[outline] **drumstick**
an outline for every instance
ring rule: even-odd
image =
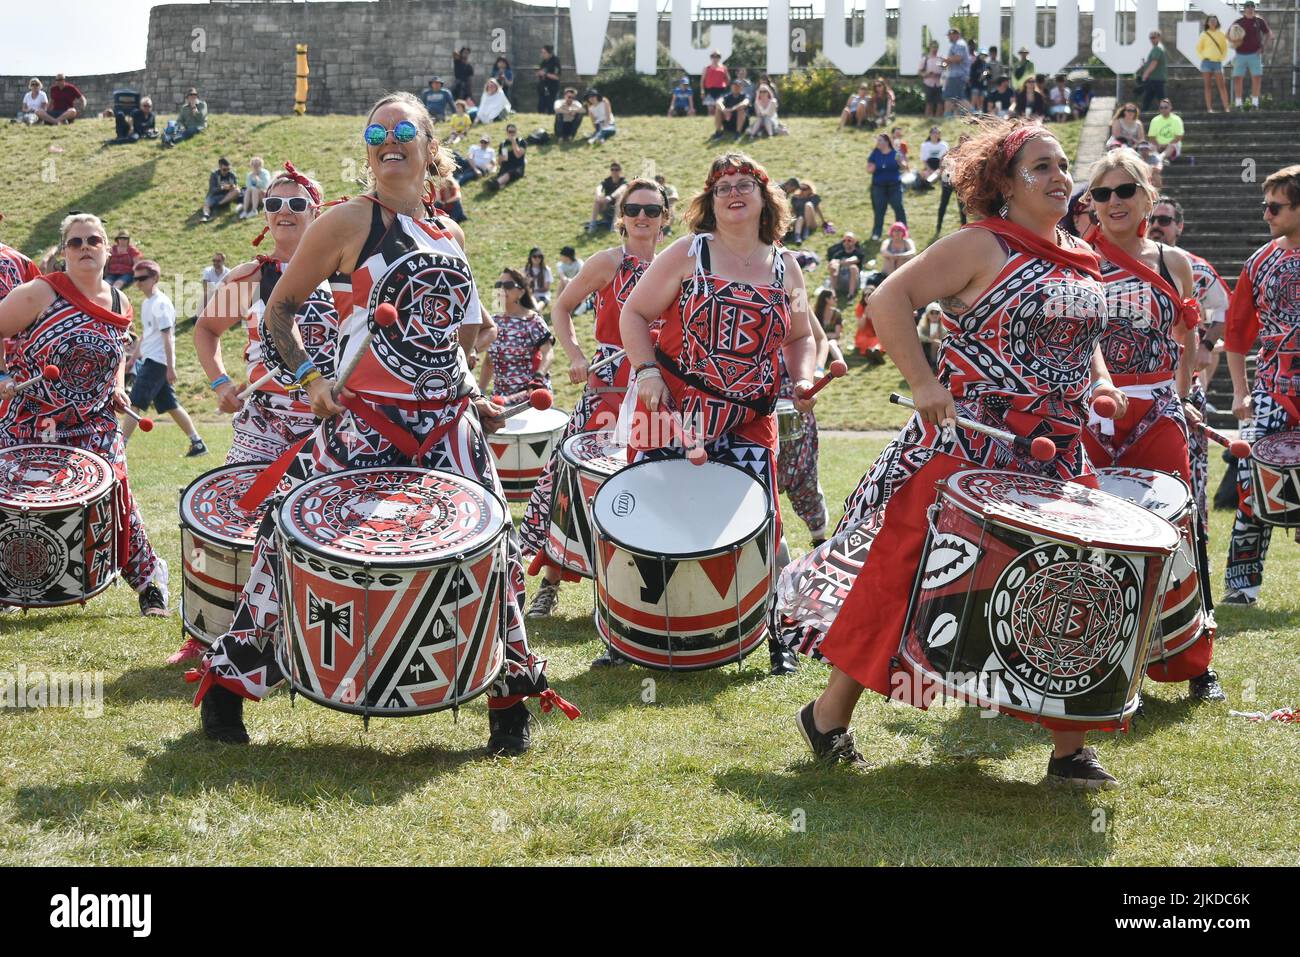
[[[241,401],[245,400],[255,392],[265,386],[271,383],[274,379],[274,373],[268,372],[254,382],[251,383],[238,393],[238,397]]]
[[[52,364],[48,364],[43,367],[41,374],[25,381],[18,383],[15,388],[16,392],[20,393],[30,388],[43,381],[59,381],[61,374],[59,367]]]
[[[1008,431],[985,425],[962,416],[956,416],[956,424],[968,430],[985,434],[1003,441],[1013,446],[1018,452],[1027,453],[1033,458],[1040,461],[1048,461],[1057,455],[1059,450],[1051,439],[1045,436],[1036,437],[1031,441]],[[895,393],[891,393],[890,402],[915,410],[916,406],[911,398]]]
[[[620,349],[608,356],[589,365],[588,372],[592,373],[616,362],[626,356],[626,349]]]
[[[687,447],[686,458],[694,465],[703,465],[708,459],[707,452],[702,443],[695,437],[694,433],[688,433],[679,412],[673,411],[670,417],[682,445]]]
[[[798,392],[798,398],[802,400],[813,397],[835,378],[845,375],[848,370],[847,363],[838,359],[831,362],[827,372],[808,389]]]
[[[537,388],[532,391],[527,399],[505,407],[502,413],[502,418],[509,418],[521,412],[531,408],[541,411],[551,408],[553,401],[553,394],[544,388]]]
[[[352,358],[340,373],[331,393],[331,397],[336,400],[367,351],[373,336],[373,332],[367,331]],[[378,305],[374,312],[374,319],[377,325],[387,328],[397,323],[398,315],[396,307],[391,303],[385,302]]]
[[[1194,426],[1201,429],[1207,438],[1227,449],[1232,456],[1239,459],[1251,457],[1251,445],[1242,439],[1231,440],[1210,426],[1202,420]]]
[[[140,429],[145,432],[151,432],[154,426],[153,420],[147,416],[143,416],[137,413],[129,405],[123,410],[138,423]]]

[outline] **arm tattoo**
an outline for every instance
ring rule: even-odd
[[[268,327],[275,347],[282,358],[287,369],[291,371],[296,370],[305,362],[309,360],[296,325],[296,314],[300,304],[290,298],[283,298],[273,307],[268,318]]]
[[[962,314],[970,308],[963,300],[956,296],[952,296],[939,299],[939,304],[945,311],[954,316]]]

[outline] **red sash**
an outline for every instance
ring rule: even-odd
[[[1178,304],[1178,318],[1190,329],[1196,327],[1200,320],[1200,308],[1194,297],[1183,297],[1164,277],[1141,261],[1130,255],[1105,237],[1098,227],[1094,226],[1085,237],[1105,259],[1117,265],[1135,277],[1162,291],[1173,301]]]
[[[1102,277],[1099,258],[1092,250],[1085,247],[1067,248],[1045,239],[1022,226],[999,217],[990,217],[964,225],[962,229],[979,228],[988,230],[998,235],[1015,250],[1056,264],[1064,268],[1070,268],[1099,281]],[[1058,230],[1058,238],[1064,238],[1064,234]]]

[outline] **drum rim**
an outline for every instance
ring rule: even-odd
[[[552,435],[557,432],[563,432],[567,427],[570,415],[561,409],[552,407],[545,409],[526,409],[517,414],[521,416],[531,412],[541,415],[548,415],[553,413],[563,416],[563,420],[558,426],[551,428],[539,429],[535,431],[507,431],[503,429],[485,435],[490,443],[494,439],[512,442],[521,440],[526,436]],[[519,421],[526,421],[526,419],[519,419]],[[510,418],[515,419],[515,415]]]
[[[1088,539],[1053,530],[1049,531],[1025,522],[1021,522],[1004,515],[989,515],[967,504],[965,495],[955,491],[950,483],[959,476],[968,473],[989,473],[1021,476],[1026,474],[994,469],[960,469],[937,483],[940,489],[936,504],[942,499],[946,499],[968,514],[1013,531],[1032,533],[1042,538],[1077,547],[1094,548],[1100,547],[1112,551],[1136,554],[1172,555],[1177,549],[1181,536],[1176,526],[1163,517],[1142,509],[1167,526],[1173,541],[1166,547],[1145,543],[1120,544],[1100,539]],[[1086,486],[1079,486],[1093,493],[1107,496],[1134,508],[1142,508],[1130,500]],[[1043,476],[1031,475],[1030,477],[1055,483],[1062,486],[1069,484],[1062,480]]]
[[[289,540],[293,546],[320,559],[362,568],[402,570],[415,570],[441,565],[453,560],[460,562],[478,558],[491,549],[499,546],[500,539],[514,524],[506,501],[491,488],[467,476],[439,469],[428,469],[411,466],[374,466],[360,469],[349,469],[312,477],[295,487],[273,511],[277,535]],[[284,517],[292,501],[314,483],[336,480],[342,476],[361,474],[371,472],[390,474],[406,471],[423,477],[431,473],[464,481],[483,490],[500,511],[501,525],[497,532],[490,534],[481,546],[457,552],[443,553],[436,558],[427,554],[402,558],[391,556],[367,559],[352,555],[342,555],[325,550],[325,546],[304,540],[292,526],[286,527]]]
[[[570,444],[593,435],[606,434],[612,437],[615,430],[590,430],[576,433],[560,442],[557,447],[560,459],[565,463],[574,468],[589,474],[609,477],[620,472],[630,465],[626,465],[612,473],[608,473],[598,470],[586,467],[591,460],[587,459],[579,460],[566,453]],[[622,450],[625,455],[627,449],[627,445],[613,446]]]
[[[1251,446],[1251,454],[1250,461],[1275,469],[1300,469],[1300,461],[1295,461],[1290,463],[1274,461],[1260,455],[1260,445],[1264,446],[1262,451],[1267,453],[1270,445],[1276,444],[1275,440],[1285,437],[1292,437],[1287,440],[1300,444],[1300,429],[1279,431],[1259,438]]]
[[[605,529],[600,520],[595,502],[613,475],[607,477],[597,490],[591,501],[591,521],[597,533],[597,541],[608,540],[622,550],[642,557],[659,558],[669,558],[680,561],[715,556],[748,544],[774,526],[775,520],[772,501],[767,486],[744,469],[730,463],[710,461],[704,465],[715,465],[735,470],[751,480],[762,492],[766,505],[765,520],[752,532],[741,537],[734,542],[709,549],[690,552],[648,552],[641,548],[629,545]],[[680,457],[645,459],[631,464],[614,474],[620,476],[629,470],[647,465],[671,461],[687,462],[684,455]],[[601,564],[598,554],[593,572],[598,572]]]
[[[1127,471],[1145,472],[1176,481],[1182,488],[1186,496],[1183,505],[1173,517],[1165,519],[1174,525],[1186,516],[1193,510],[1195,503],[1194,495],[1190,485],[1179,476],[1167,471],[1135,466],[1124,466],[1108,466],[1097,468],[1096,472],[1099,476]],[[1098,489],[1105,493],[1106,489]]]
[[[214,544],[226,545],[236,550],[252,550],[256,540],[256,533],[251,541],[222,535],[199,525],[193,518],[193,510],[190,505],[196,486],[202,481],[219,472],[244,468],[252,468],[264,470],[273,463],[257,461],[242,463],[231,463],[215,467],[197,476],[181,490],[178,507],[180,526]],[[263,504],[263,519],[267,505]],[[262,518],[256,524],[260,526]]]
[[[46,503],[19,503],[0,500],[0,508],[11,510],[31,509],[31,511],[50,512],[60,511],[69,507],[85,506],[98,501],[111,494],[117,482],[116,473],[111,463],[101,455],[93,451],[62,443],[25,443],[18,445],[8,446],[0,450],[0,455],[29,448],[46,450],[61,449],[89,457],[103,466],[104,478],[88,491],[75,498],[66,499],[56,504]]]

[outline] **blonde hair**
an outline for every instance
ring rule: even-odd
[[[793,218],[789,201],[783,190],[771,178],[763,166],[744,153],[727,153],[716,157],[705,180],[710,180],[728,167],[740,168],[748,166],[763,174],[764,182],[756,178],[758,192],[763,202],[759,223],[759,242],[770,245],[780,240],[790,228]],[[711,188],[705,187],[690,202],[682,216],[687,231],[698,233],[711,232],[716,228],[716,219],[713,208],[714,198]]]
[[[1159,199],[1158,191],[1152,185],[1148,171],[1150,167],[1134,150],[1128,147],[1121,147],[1110,150],[1093,164],[1089,181],[1089,189],[1096,188],[1108,173],[1117,170],[1129,174],[1147,196],[1153,207]]]
[[[104,225],[98,216],[88,213],[73,213],[64,218],[60,226],[60,238],[58,247],[61,251],[65,246],[69,231],[73,226],[84,223],[93,226],[104,238],[106,247],[108,243],[108,238]]]
[[[387,94],[379,99],[367,113],[367,123],[372,122],[375,113],[384,106],[396,103],[406,107],[414,114],[416,127],[429,138],[432,149],[432,157],[425,171],[426,191],[431,195],[436,195],[438,179],[450,176],[455,169],[455,159],[436,137],[434,123],[422,101],[409,92],[399,91]],[[365,188],[371,190],[375,187],[374,175],[367,162]]]

